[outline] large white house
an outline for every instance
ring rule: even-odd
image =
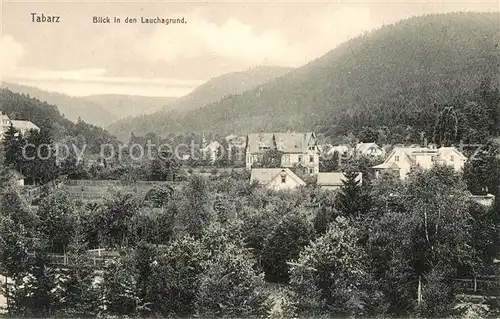
[[[421,147],[395,147],[389,154],[384,162],[384,163],[374,166],[377,176],[381,171],[391,171],[397,173],[401,179],[405,179],[410,171],[411,168],[417,166],[426,170],[431,168],[437,164],[452,166],[456,171],[462,170],[467,159],[459,150],[454,147],[443,147],[439,148]]]
[[[315,134],[313,132],[301,133],[265,133],[255,133],[247,135],[246,152],[246,168],[251,169],[254,164],[262,161],[266,152],[273,150],[280,152],[281,154],[280,166],[285,168],[295,167],[299,165],[306,168],[310,174],[317,174],[319,171],[319,155],[320,153]]]
[[[18,120],[11,120],[7,115],[2,112],[0,112],[0,141],[3,140],[5,132],[9,129],[10,125],[11,125],[24,136],[25,135],[31,130],[41,131],[40,130],[40,128],[36,125],[30,121]]]

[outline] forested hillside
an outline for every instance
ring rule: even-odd
[[[124,118],[130,116],[136,116],[142,114],[149,114],[167,107],[178,98],[174,97],[155,97],[131,95],[107,94],[99,94],[97,95],[91,95],[82,97],[83,100],[95,103],[104,107],[117,119]],[[104,127],[109,125],[112,121],[108,121],[102,125]]]
[[[88,150],[98,152],[102,143],[117,143],[117,139],[102,128],[80,121],[75,124],[63,116],[55,106],[23,94],[14,93],[7,89],[0,89],[0,109],[12,119],[26,120],[30,120],[42,129],[48,131],[52,139],[57,142],[65,140],[69,137],[83,137],[88,145]]]
[[[16,93],[25,94],[51,104],[56,105],[62,115],[75,123],[81,117],[85,122],[104,127],[108,126],[112,122],[125,117],[151,113],[161,109],[176,99],[175,97],[152,97],[128,95],[107,94],[99,95],[92,95],[81,97],[76,97],[54,92],[50,92],[39,89],[35,87],[10,83],[1,83],[2,87],[10,90]]]
[[[471,107],[456,116],[464,118],[468,114],[483,114],[492,128],[499,123],[496,96],[499,77],[499,52],[500,32],[499,15],[495,13],[452,13],[411,18],[382,28],[344,43],[322,57],[300,68],[240,95],[231,95],[214,104],[192,111],[185,115],[170,112],[152,122],[146,117],[127,124],[129,129],[139,131],[148,128],[158,133],[208,130],[224,132],[243,132],[263,130],[315,130],[330,135],[345,134],[350,131],[356,134],[367,126],[369,130],[382,130],[389,134],[405,135],[409,131],[412,139],[418,138],[424,131],[427,136],[434,135],[436,119],[443,109],[454,102],[459,109],[471,102],[478,108]],[[482,105],[481,99],[488,100],[489,106]],[[479,94],[481,83],[486,94]],[[479,130],[474,127],[467,127],[463,130]]]
[[[283,76],[291,70],[291,68],[266,66],[253,68],[249,70],[221,75],[210,80],[204,84],[198,87],[192,92],[165,106],[162,111],[159,111],[150,115],[142,115],[118,121],[109,127],[110,131],[119,136],[125,138],[132,132],[144,135],[150,132],[161,132],[157,129],[162,127],[166,117],[170,117],[173,114],[184,114],[184,112],[195,110],[208,104],[214,103],[230,95],[239,94],[252,89],[275,78]],[[165,113],[169,111],[175,111],[172,113]]]
[[[93,101],[78,97],[74,97],[59,93],[45,91],[34,87],[23,85],[8,83],[2,83],[2,88],[8,89],[16,93],[25,94],[38,99],[57,106],[57,108],[64,117],[74,122],[81,118],[87,122],[96,125],[103,126],[109,124],[120,117],[104,106]]]

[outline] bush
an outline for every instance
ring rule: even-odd
[[[450,316],[453,307],[452,306],[454,299],[454,293],[449,279],[444,271],[433,269],[426,278],[426,283],[423,288],[422,297],[423,302],[417,309],[421,316],[434,318],[439,317],[446,317]]]
[[[357,245],[355,236],[356,230],[348,224],[344,218],[337,218],[325,235],[317,239],[301,252],[297,264],[291,267],[290,274],[290,286],[295,295],[295,300],[298,312],[315,317],[319,315],[340,316],[366,316],[374,313],[370,308],[371,304],[377,304],[369,298],[375,299],[376,295],[369,291],[370,287],[369,276],[365,267],[366,254],[362,248]]]
[[[206,259],[206,255],[201,244],[193,238],[188,236],[171,242],[167,249],[161,253],[153,264],[152,271],[152,282],[156,283],[153,289],[152,296],[156,296],[153,301],[153,311],[164,316],[172,315],[175,316],[188,316],[194,314],[195,308],[194,301],[198,288],[199,280],[199,276],[202,272],[202,263]]]
[[[234,244],[228,244],[224,250],[212,258],[210,262],[206,264],[206,270],[201,276],[199,290],[196,297],[196,307],[199,314],[204,317],[237,317],[260,316],[267,313],[269,306],[267,303],[268,295],[263,291],[264,285],[263,274],[257,274],[254,269],[254,263],[247,252]]]

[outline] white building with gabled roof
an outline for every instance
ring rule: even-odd
[[[20,120],[11,120],[7,115],[2,112],[0,112],[0,141],[3,140],[5,132],[9,129],[10,125],[12,125],[20,134],[24,136],[31,130],[40,131],[40,128],[36,125],[30,121]]]
[[[438,164],[452,166],[455,171],[460,171],[462,170],[467,159],[457,148],[453,147],[429,148],[431,147],[395,147],[388,155],[384,163],[375,166],[372,168],[376,171],[376,175],[383,171],[391,171],[396,173],[403,180],[406,178],[412,167],[419,167],[425,170],[429,169]]]
[[[251,170],[250,183],[256,182],[260,185],[269,189],[276,190],[289,190],[294,189],[301,186],[305,186],[307,184],[305,182],[288,168],[255,168]]]

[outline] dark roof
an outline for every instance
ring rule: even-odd
[[[268,149],[276,149],[279,151],[286,153],[302,153],[306,152],[311,139],[315,135],[311,132],[303,133],[263,133],[252,133],[247,136],[247,148],[250,153],[264,153]]]

